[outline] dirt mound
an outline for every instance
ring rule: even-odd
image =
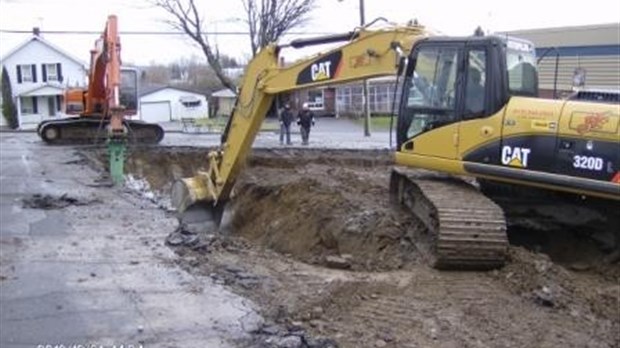
[[[350,171],[343,168],[335,170],[320,165],[306,166],[303,173],[293,172],[284,176],[266,168],[253,168],[240,184],[234,201],[233,232],[266,247],[313,264],[322,264],[337,268],[351,268],[355,270],[377,270],[398,269],[415,260],[417,254],[409,237],[412,219],[390,205],[386,187],[378,187],[364,178],[364,171]],[[319,179],[312,178],[314,172],[328,173]]]
[[[545,254],[532,252],[520,247],[510,247],[509,262],[505,267],[493,274],[505,284],[509,290],[525,298],[549,307],[553,307],[567,312],[572,315],[593,315],[602,317],[612,321],[617,320],[618,310],[618,303],[620,303],[620,285],[610,286],[609,280],[618,284],[617,266],[611,266],[605,270],[599,270],[606,276],[602,278],[585,273],[573,272],[555,263]]]

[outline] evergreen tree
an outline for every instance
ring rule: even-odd
[[[17,110],[13,98],[11,84],[9,76],[7,72],[6,68],[3,67],[2,72],[2,112],[3,116],[6,120],[10,128],[14,129],[18,128]]]

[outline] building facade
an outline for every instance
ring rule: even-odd
[[[371,115],[380,116],[390,115],[393,112],[398,113],[398,102],[400,98],[400,88],[396,88],[396,78],[392,76],[388,77],[378,78],[368,80],[368,102]],[[363,87],[361,83],[355,83],[351,84],[341,85],[335,88],[335,114],[338,116],[361,116],[364,114],[363,105]]]
[[[62,108],[65,89],[69,87],[85,87],[86,83],[87,70],[82,62],[41,37],[35,33],[32,37],[6,54],[2,59],[2,67],[6,69],[9,76],[15,104],[17,108],[19,125],[36,124],[44,120],[67,116],[63,112]]]
[[[607,90],[620,90],[620,22],[609,24],[524,30],[506,32],[505,34],[529,40],[533,42],[536,47],[536,53],[538,57],[539,83],[541,97],[564,97],[578,89]]]

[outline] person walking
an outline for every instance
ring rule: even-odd
[[[292,145],[290,131],[290,126],[294,117],[292,111],[290,110],[290,106],[287,102],[279,114],[280,132],[280,144],[283,145],[285,136],[286,136],[286,145]]]
[[[298,114],[298,118],[297,123],[300,127],[300,129],[302,140],[302,145],[308,145],[309,141],[309,137],[311,126],[315,125],[314,124],[314,114],[309,108],[308,103],[303,103],[302,109]]]

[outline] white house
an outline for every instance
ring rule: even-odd
[[[165,86],[150,86],[141,88],[140,95],[140,109],[139,118],[146,122],[152,123],[167,122],[179,120],[186,118],[204,118],[208,117],[208,103],[205,95],[192,91],[177,87]]]
[[[84,63],[41,37],[35,27],[33,36],[6,54],[1,60],[2,66],[6,69],[10,79],[15,104],[17,108],[20,127],[26,124],[36,124],[47,119],[67,116],[61,112],[65,87],[84,87],[86,83],[87,70]]]

